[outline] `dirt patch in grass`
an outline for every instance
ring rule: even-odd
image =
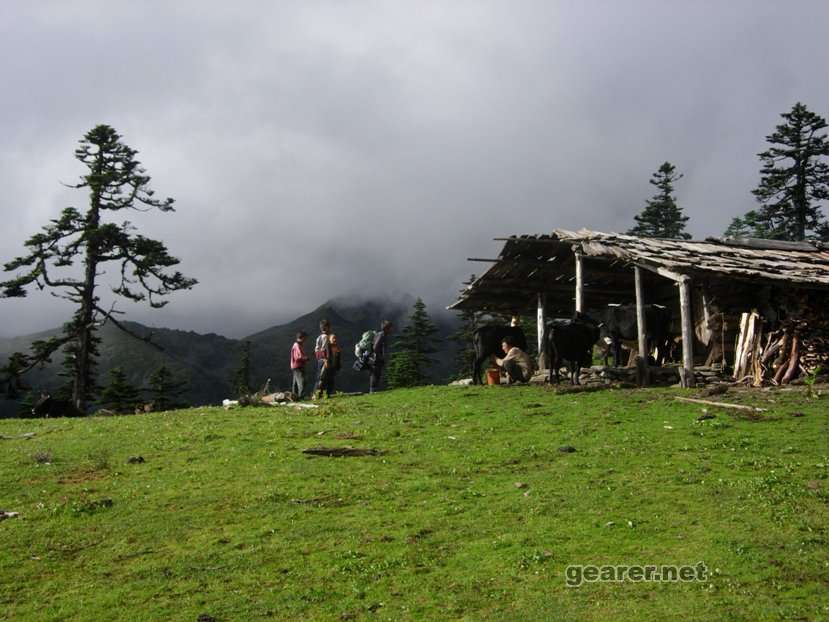
[[[105,475],[100,471],[87,468],[77,469],[64,474],[58,479],[58,484],[79,484],[102,479]]]

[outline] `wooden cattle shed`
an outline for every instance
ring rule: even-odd
[[[785,352],[805,373],[826,362],[829,354],[829,325],[822,318],[829,300],[829,247],[821,243],[709,238],[703,241],[646,238],[581,229],[577,232],[558,229],[547,235],[524,235],[495,239],[505,244],[496,259],[469,258],[471,261],[492,263],[482,275],[470,283],[450,309],[538,316],[539,344],[547,317],[571,317],[575,311],[595,310],[610,304],[636,303],[639,357],[647,359],[643,304],[661,304],[671,309],[676,334],[681,336],[683,356],[679,371],[684,385],[694,385],[694,367],[704,355],[708,365],[716,358],[736,375],[749,373],[754,385],[770,377],[779,380],[772,367]],[[794,345],[796,333],[801,337],[798,349]]]

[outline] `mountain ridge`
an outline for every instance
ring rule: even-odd
[[[345,349],[343,367],[337,379],[337,389],[350,392],[366,390],[368,381],[367,374],[352,370],[354,344],[366,330],[377,330],[382,320],[387,319],[395,323],[395,334],[405,325],[414,297],[402,296],[398,298],[360,299],[336,298],[326,301],[311,311],[288,322],[273,325],[237,340],[215,333],[199,333],[193,330],[152,327],[126,320],[121,323],[141,338],[151,337],[155,346],[128,335],[109,323],[98,330],[102,340],[97,365],[97,382],[106,386],[110,369],[121,367],[132,385],[145,388],[152,373],[162,365],[168,366],[178,377],[188,381],[188,389],[183,398],[192,405],[218,404],[225,398],[234,396],[231,379],[239,365],[242,347],[245,342],[251,342],[251,384],[258,389],[270,378],[273,390],[290,389],[289,351],[297,332],[303,330],[309,334],[306,350],[312,351],[320,320],[328,318]],[[438,312],[434,320],[439,329],[439,351],[432,377],[435,382],[442,382],[451,376],[451,365],[454,358],[454,345],[445,338],[454,330],[454,320]],[[63,356],[60,352],[42,369],[34,369],[23,380],[35,393],[54,391],[60,384],[59,372]],[[60,327],[16,337],[0,337],[0,361],[5,361],[14,351],[28,351],[32,341],[60,334]],[[0,398],[0,417],[13,416],[17,409],[17,402]],[[308,369],[308,383],[314,382],[315,369]]]

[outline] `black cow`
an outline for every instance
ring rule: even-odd
[[[70,401],[55,398],[47,394],[43,394],[40,398],[34,405],[32,409],[32,415],[35,417],[72,417],[81,416],[82,414]]]
[[[621,360],[622,341],[634,342],[638,341],[638,329],[635,303],[627,305],[609,305],[598,313],[598,317],[594,316],[601,327],[601,337],[609,342],[609,347],[605,350],[604,363],[606,366],[611,352],[614,358],[614,366],[619,367]],[[671,328],[671,312],[665,307],[650,304],[644,306],[646,330],[646,344],[649,352],[656,348],[658,353],[654,364],[661,366],[668,354],[670,348],[669,343],[672,337]]]
[[[520,327],[497,325],[486,325],[478,328],[474,331],[472,336],[475,355],[472,372],[473,384],[481,384],[481,365],[494,354],[503,357],[502,342],[505,337],[511,337],[514,346],[526,352],[527,348],[526,336]]]
[[[580,384],[580,371],[582,366],[591,366],[593,346],[600,337],[600,328],[594,320],[586,315],[577,313],[573,319],[553,319],[546,323],[543,341],[544,352],[550,369],[549,382],[559,384],[559,370],[563,363],[567,362],[571,384]]]

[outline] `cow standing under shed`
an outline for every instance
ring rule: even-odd
[[[605,350],[604,363],[606,366],[611,352],[614,358],[614,366],[620,367],[621,358],[622,342],[633,344],[638,340],[637,312],[635,303],[625,305],[609,305],[594,315],[601,328],[601,337],[609,341],[609,348]],[[668,354],[671,337],[671,312],[664,306],[649,304],[644,305],[647,347],[649,352],[655,348],[658,352],[654,363],[660,367]],[[634,346],[630,351],[636,351]]]
[[[493,355],[503,356],[501,345],[505,337],[510,338],[514,346],[526,352],[527,348],[526,336],[521,328],[516,326],[490,325],[485,325],[474,330],[472,337],[475,354],[472,373],[473,384],[481,384],[482,364]]]
[[[560,383],[559,370],[563,363],[567,363],[571,384],[580,384],[580,373],[582,366],[591,366],[593,347],[600,336],[600,326],[591,318],[583,314],[577,313],[575,317],[571,319],[560,318],[551,320],[546,323],[542,342],[546,359],[549,363],[549,383]]]

